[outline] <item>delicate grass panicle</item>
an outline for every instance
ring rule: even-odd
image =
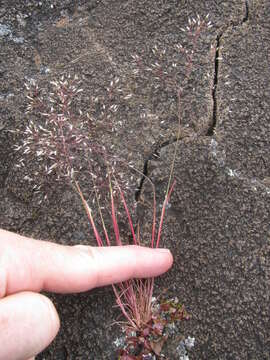
[[[39,164],[44,167],[45,173],[48,175],[54,171],[58,179],[63,176],[72,178],[75,171],[73,163],[77,152],[89,152],[91,148],[87,135],[86,126],[86,119],[80,110],[76,113],[71,105],[73,100],[79,93],[83,91],[79,86],[79,82],[76,76],[73,80],[62,77],[59,81],[51,82],[52,88],[48,97],[44,95],[35,82],[25,85],[30,94],[27,96],[29,103],[27,109],[27,114],[31,115],[36,112],[43,121],[35,121],[30,118],[27,126],[22,134],[23,142],[15,149],[20,151],[26,156],[19,161],[19,166],[24,166],[24,160],[29,156],[35,157]]]
[[[188,24],[185,28],[181,28],[181,32],[184,33],[183,42],[181,43],[177,43],[169,50],[156,45],[152,48],[150,53],[145,56],[137,54],[132,55],[133,70],[133,74],[139,78],[149,79],[149,74],[151,77],[151,83],[153,84],[154,92],[156,94],[158,89],[162,89],[172,96],[176,96],[178,99],[178,106],[179,104],[179,100],[183,93],[184,88],[190,78],[192,71],[194,68],[194,60],[199,39],[202,32],[212,27],[211,21],[209,21],[209,14],[203,19],[198,15],[197,17],[188,19]],[[144,112],[142,116],[147,116]],[[179,110],[177,115],[180,115]]]
[[[26,127],[22,130],[12,131],[18,134],[20,140],[14,149],[21,155],[15,167],[26,168],[28,164],[35,162],[35,172],[27,174],[27,180],[32,182],[36,193],[42,190],[40,185],[56,181],[67,183],[74,182],[82,173],[90,179],[91,185],[97,189],[108,188],[108,182],[104,175],[109,167],[111,173],[115,175],[123,188],[127,189],[129,185],[118,169],[122,160],[115,155],[107,146],[107,140],[106,136],[110,136],[116,130],[119,125],[115,120],[117,113],[118,105],[113,103],[114,94],[119,92],[118,86],[119,78],[110,81],[109,85],[106,89],[107,99],[106,104],[102,103],[102,98],[97,96],[90,97],[88,110],[83,112],[78,106],[80,102],[83,91],[81,83],[76,75],[73,79],[69,74],[51,82],[49,89],[40,88],[36,81],[32,80],[26,84],[28,104],[26,113],[28,118]],[[48,196],[45,190],[45,198]]]
[[[34,82],[27,84],[29,105],[27,109],[30,119],[25,129],[20,134],[22,141],[15,149],[22,155],[17,166],[23,167],[27,161],[37,159],[38,171],[48,176],[52,173],[58,181],[63,178],[69,181],[79,195],[93,230],[98,246],[124,245],[118,222],[120,208],[129,228],[132,244],[141,245],[139,224],[134,225],[126,192],[116,167],[117,154],[111,153],[100,135],[108,131],[117,130],[113,118],[119,106],[113,102],[113,92],[118,85],[119,79],[112,80],[107,90],[109,106],[102,105],[98,98],[92,97],[92,108],[86,114],[77,108],[73,100],[83,92],[78,79],[67,76],[51,83],[52,88],[48,95]],[[161,353],[163,345],[176,321],[189,318],[184,308],[177,299],[153,301],[154,278],[149,279],[132,279],[113,286],[117,302],[126,320],[121,323],[125,333],[125,343],[119,351],[119,359],[157,359],[164,358]],[[170,67],[166,68],[161,64],[166,54],[166,49],[160,52],[156,46],[151,52],[160,59],[148,66],[139,55],[133,55],[134,75],[148,74],[156,87],[162,87],[167,91],[174,91],[178,121],[177,141],[181,136],[181,98],[183,89],[189,78],[194,64],[193,58],[199,36],[203,29],[211,27],[208,16],[203,21],[199,17],[188,20],[188,26],[181,30],[186,33],[187,40],[184,45],[177,44],[175,48],[179,57],[170,62]],[[165,214],[175,183],[172,179],[178,141],[176,143],[166,191],[160,215],[157,217],[155,191],[154,186],[149,178],[145,177],[153,185],[152,229],[149,235],[149,245],[153,248],[159,247]],[[101,224],[102,233],[94,218],[94,209],[90,207],[80,183],[80,175],[86,172],[91,184]],[[99,179],[104,183],[110,204],[110,220],[107,224],[107,216],[103,215],[98,192]],[[125,94],[124,101],[128,101],[135,94]],[[179,85],[179,73],[183,76]],[[177,59],[181,65],[181,71],[177,70],[179,65]],[[184,58],[184,70],[182,68]],[[114,201],[117,195],[118,201]]]

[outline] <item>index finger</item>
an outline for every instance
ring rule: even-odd
[[[132,278],[154,277],[168,270],[172,264],[172,255],[167,249],[153,249],[136,246],[116,246],[99,248],[87,246],[65,246],[43,241],[35,240],[23,237],[0,229],[0,298],[10,294],[22,291],[41,291],[41,290],[65,293],[72,292],[80,292],[88,290],[92,288],[119,282]]]

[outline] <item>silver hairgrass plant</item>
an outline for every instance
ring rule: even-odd
[[[94,233],[98,246],[124,245],[118,221],[120,211],[128,226],[132,243],[136,245],[142,245],[139,224],[134,224],[132,212],[129,207],[129,194],[126,190],[129,185],[122,173],[124,164],[129,165],[128,161],[118,157],[113,148],[107,148],[107,136],[118,130],[114,120],[117,115],[118,105],[113,101],[114,93],[121,94],[118,90],[120,78],[116,78],[110,81],[107,91],[107,105],[101,103],[99,97],[92,97],[89,111],[81,111],[75,100],[79,99],[83,92],[82,85],[77,76],[73,77],[67,75],[51,82],[48,90],[41,89],[35,80],[26,84],[28,104],[26,114],[28,118],[25,129],[17,131],[20,139],[14,149],[19,153],[17,167],[27,168],[27,164],[35,161],[35,172],[27,177],[33,182],[33,191],[38,192],[42,191],[42,178],[46,179],[52,177],[58,182],[64,181],[72,186],[80,198]],[[163,346],[174,326],[175,322],[188,318],[187,312],[177,299],[167,299],[160,297],[159,301],[153,298],[154,278],[148,279],[132,279],[113,286],[116,301],[124,316],[124,321],[117,321],[122,327],[126,338],[118,352],[118,360],[167,359],[162,352]],[[136,54],[132,56],[133,74],[136,78],[150,76],[155,88],[160,88],[174,94],[178,124],[174,154],[161,211],[157,213],[155,188],[152,181],[132,166],[132,170],[145,177],[153,188],[152,221],[148,245],[153,248],[159,247],[165,215],[175,184],[173,173],[178,142],[182,135],[181,120],[181,101],[184,87],[190,78],[194,63],[194,56],[197,42],[202,31],[212,26],[207,15],[204,20],[198,17],[188,19],[188,25],[181,30],[187,35],[187,45],[175,44],[176,59],[170,62],[170,66],[163,66],[162,62],[166,54],[166,49],[159,50],[157,46],[152,47],[152,55],[158,59],[149,65],[141,56]],[[94,200],[89,202],[82,189],[80,177],[84,172],[87,176]],[[100,188],[104,191],[109,202],[110,216],[104,215],[101,203]],[[181,71],[182,80],[179,85],[177,56],[184,61],[184,67]],[[137,94],[128,93],[123,95],[124,101],[128,101]],[[99,214],[100,226],[96,225],[95,213]],[[193,338],[185,343],[185,348],[194,343]]]

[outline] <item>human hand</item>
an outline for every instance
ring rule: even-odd
[[[31,358],[47,347],[57,334],[60,324],[57,312],[52,302],[46,297],[38,293],[42,290],[63,293],[70,293],[86,291],[92,288],[119,282],[132,278],[138,278],[158,276],[170,268],[173,260],[170,251],[163,249],[153,249],[136,246],[111,247],[65,246],[43,241],[39,241],[20,236],[0,229],[0,360],[23,360]]]

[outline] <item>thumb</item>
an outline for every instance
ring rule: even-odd
[[[25,360],[31,358],[36,355],[49,345],[56,335],[59,329],[60,323],[58,315],[52,302],[46,297],[40,294],[29,292],[23,292],[8,296],[0,300],[0,360]]]

